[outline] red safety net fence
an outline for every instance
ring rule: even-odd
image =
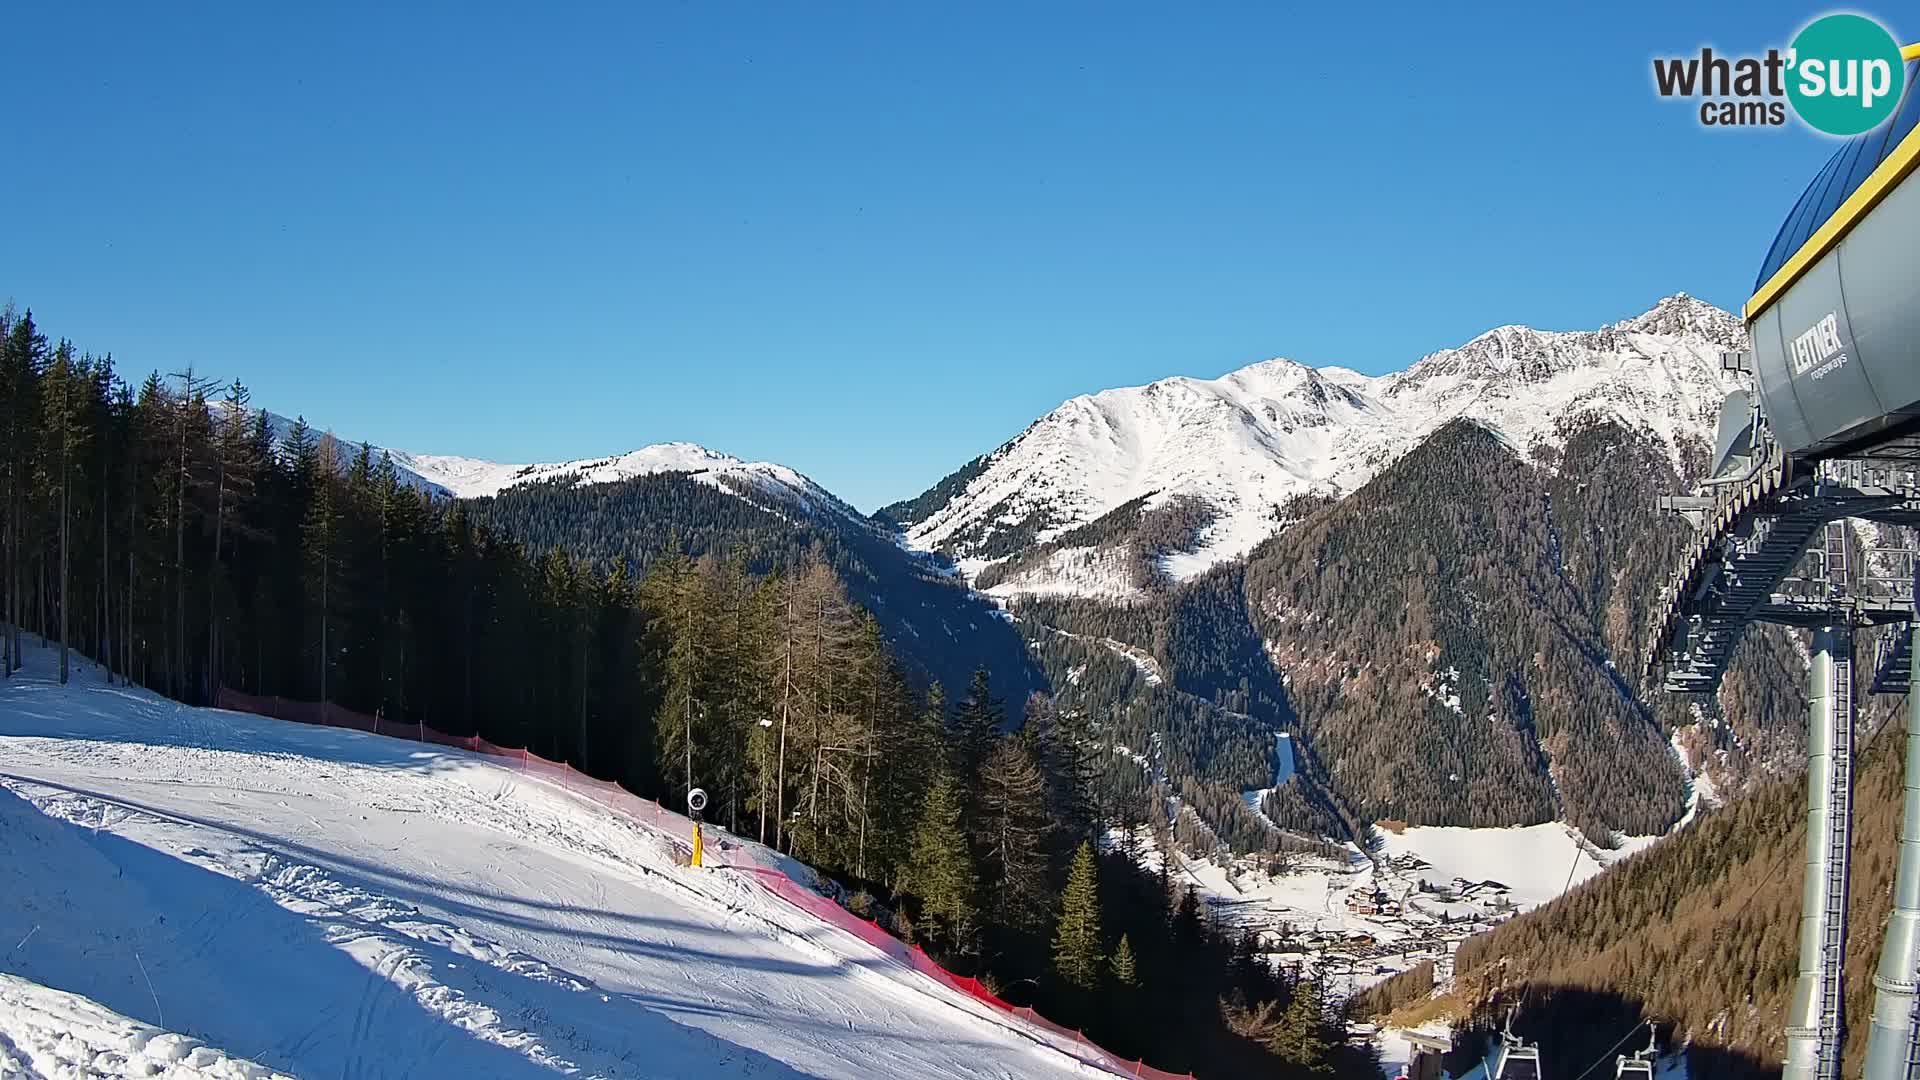
[[[706,864],[747,874],[770,893],[824,923],[857,938],[918,973],[1052,1036],[1047,1042],[1081,1060],[1122,1076],[1166,1080],[1193,1080],[1191,1074],[1167,1072],[1111,1053],[1087,1039],[1083,1033],[1052,1022],[1031,1009],[1005,1002],[979,980],[949,973],[918,946],[904,943],[877,923],[854,914],[833,898],[816,891],[781,868],[779,855],[758,846],[734,843],[722,854],[714,843],[706,846]],[[222,686],[215,702],[221,708],[306,724],[348,729],[448,747],[504,760],[513,767],[665,833],[683,847],[691,848],[691,820],[612,783],[587,776],[565,763],[551,761],[522,748],[503,747],[476,736],[452,736],[422,724],[390,721],[327,704],[245,694]]]

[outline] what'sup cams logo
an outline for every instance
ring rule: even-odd
[[[1853,136],[1876,128],[1891,116],[1905,88],[1906,70],[1899,41],[1881,24],[1862,15],[1842,13],[1823,16],[1804,27],[1786,50],[1770,49],[1762,56],[1723,56],[1706,47],[1697,55],[1655,58],[1652,63],[1655,86],[1660,97],[1697,99],[1700,122],[1709,127],[1777,127],[1786,124],[1789,108],[1809,127],[1832,136]]]

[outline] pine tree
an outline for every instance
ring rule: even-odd
[[[41,373],[47,359],[47,339],[37,329],[30,309],[9,323],[5,344],[0,349],[0,437],[0,467],[4,467],[7,482],[0,496],[0,509],[5,515],[5,564],[0,570],[5,590],[4,641],[0,641],[0,666],[10,674],[22,664],[21,635],[23,624],[29,613],[25,601],[26,573],[24,551],[30,543],[28,528],[31,464],[35,455]]]
[[[1201,912],[1201,905],[1195,887],[1188,883],[1177,906],[1172,921],[1172,931],[1175,944],[1184,949],[1195,947],[1201,942],[1204,934],[1204,924]]]
[[[1032,746],[1047,780],[1049,797],[1058,822],[1070,837],[1085,839],[1094,836],[1099,817],[1098,802],[1099,765],[1095,753],[1096,742],[1084,709],[1061,710],[1049,695],[1036,691],[1027,700],[1021,733]]]
[[[1113,978],[1118,985],[1129,988],[1136,988],[1140,985],[1135,958],[1128,935],[1123,932],[1111,961]]]
[[[224,604],[221,589],[231,583],[230,575],[222,573],[227,546],[226,532],[231,508],[254,492],[258,463],[254,457],[256,446],[248,405],[251,395],[237,379],[229,385],[215,432],[213,490],[215,495],[211,571],[208,576],[208,608],[207,683],[211,693],[217,693],[222,677],[219,660],[222,646],[219,633],[225,611],[232,606],[230,595]]]
[[[1313,1072],[1332,1072],[1329,1056],[1333,1047],[1324,1032],[1325,1023],[1318,986],[1309,980],[1296,985],[1293,996],[1266,1040],[1267,1049],[1282,1060]]]
[[[337,467],[337,444],[330,434],[322,437],[309,464],[312,473],[307,479],[313,493],[302,528],[308,596],[311,609],[317,613],[317,675],[319,699],[324,711],[332,688],[330,677],[338,647],[333,629],[337,594],[340,590],[341,547],[343,491]]]
[[[1061,910],[1054,938],[1054,970],[1066,983],[1087,991],[1098,986],[1103,966],[1103,949],[1096,866],[1091,843],[1083,842],[1076,851],[1070,869],[1066,887],[1061,899]]]
[[[957,766],[960,776],[971,786],[976,779],[1005,722],[1004,703],[992,695],[989,672],[983,668],[975,671],[954,720],[955,747],[958,757]]]
[[[1026,743],[1018,738],[1002,737],[982,767],[978,809],[974,822],[987,871],[985,886],[990,896],[988,910],[995,922],[1009,927],[1023,927],[1037,922],[1047,891],[1047,847],[1053,828],[1048,813],[1045,783]]]
[[[921,900],[922,920],[933,922],[950,946],[963,950],[971,947],[977,916],[976,873],[961,822],[960,796],[954,778],[943,772],[929,789],[915,834],[909,861],[902,878],[903,887]]]
[[[48,481],[47,501],[58,515],[58,552],[56,596],[59,611],[58,636],[60,649],[59,678],[62,684],[68,683],[70,671],[71,591],[70,567],[73,475],[82,445],[86,440],[84,383],[89,379],[83,364],[75,359],[72,343],[62,340],[55,350],[52,361],[43,374],[42,472]]]

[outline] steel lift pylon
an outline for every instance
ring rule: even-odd
[[[1911,622],[1914,614],[1913,561],[1909,552],[1897,583],[1868,561],[1855,566],[1848,517],[1901,526],[1920,524],[1914,469],[1856,461],[1789,462],[1767,438],[1763,419],[1757,418],[1749,453],[1730,455],[1710,484],[1711,496],[1664,500],[1665,508],[1683,513],[1697,528],[1680,569],[1669,579],[1658,617],[1665,648],[1655,650],[1649,666],[1666,662],[1665,687],[1677,693],[1715,692],[1746,627],[1757,622],[1795,626],[1812,632],[1809,676],[1807,833],[1796,984],[1786,1020],[1785,1080],[1838,1080],[1846,1026],[1843,989],[1853,807],[1854,734],[1856,729],[1855,634],[1861,627]],[[1904,826],[1895,920],[1882,961],[1868,1080],[1920,1080],[1914,988],[1920,944],[1920,788],[1920,745],[1912,745],[1906,797],[1912,820]],[[1906,659],[1910,683],[1913,642],[1892,656]],[[1875,687],[1893,687],[1883,661]],[[1898,1057],[1898,1071],[1877,1064]]]

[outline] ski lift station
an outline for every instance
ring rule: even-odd
[[[1808,725],[1807,839],[1796,987],[1786,1018],[1785,1080],[1837,1080],[1847,1024],[1842,998],[1851,845],[1857,631],[1887,626],[1870,664],[1872,693],[1907,695],[1906,781],[1892,914],[1880,951],[1864,1075],[1870,1080],[1920,1078],[1920,1024],[1916,1024],[1916,983],[1920,981],[1920,698],[1908,693],[1915,680],[1915,528],[1920,526],[1920,182],[1912,178],[1920,156],[1920,46],[1908,46],[1905,96],[1889,122],[1842,145],[1786,215],[1743,311],[1753,351],[1725,356],[1726,367],[1750,375],[1754,391],[1732,393],[1723,406],[1711,474],[1694,494],[1663,499],[1693,530],[1658,602],[1650,669],[1672,693],[1714,693],[1745,630],[1757,622],[1799,627],[1812,633]],[[1851,529],[1848,519],[1878,524],[1879,529]]]

